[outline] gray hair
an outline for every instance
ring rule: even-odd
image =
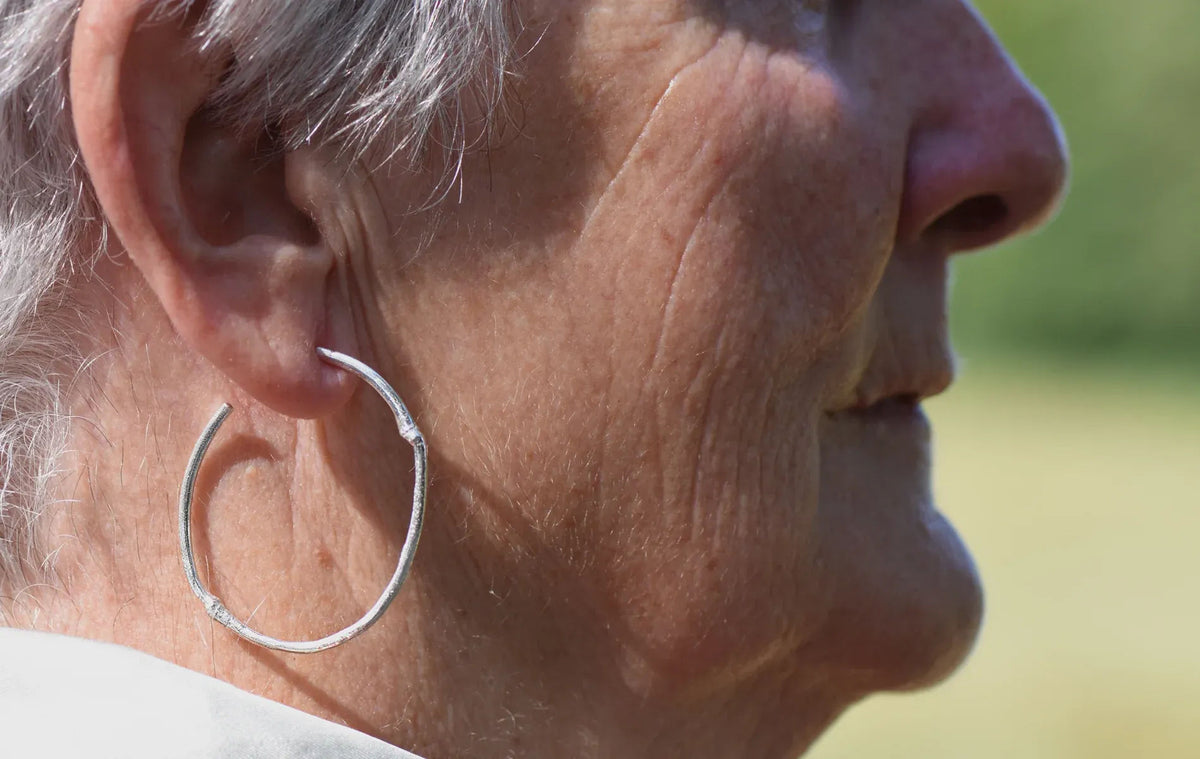
[[[0,0],[0,581],[41,582],[50,567],[36,540],[35,523],[48,506],[50,487],[68,436],[63,391],[82,370],[84,357],[70,331],[70,283],[86,275],[104,248],[104,226],[79,159],[70,117],[66,76],[72,35],[81,0]],[[262,124],[278,130],[285,147],[315,142],[333,143],[359,155],[384,134],[395,149],[416,156],[435,142],[461,154],[472,131],[464,112],[485,120],[495,110],[511,56],[505,0],[208,0],[193,30],[198,46],[228,52],[233,62],[208,105],[232,124]],[[155,15],[185,14],[193,8],[193,0],[147,0]]]

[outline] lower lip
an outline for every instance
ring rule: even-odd
[[[847,409],[831,415],[833,419],[858,423],[878,430],[883,434],[902,434],[908,436],[914,436],[919,439],[928,439],[930,432],[929,422],[920,404],[900,400],[885,400],[866,407]]]
[[[932,435],[930,424],[920,405],[916,403],[893,400],[878,403],[868,407],[843,410],[828,415],[821,434],[823,463],[822,469],[837,486],[850,488],[851,498],[855,487],[866,487],[875,492],[871,502],[895,504],[906,503],[924,508],[934,504],[930,489]]]

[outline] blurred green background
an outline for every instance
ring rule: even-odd
[[[925,694],[876,697],[847,714],[812,750],[815,759],[918,758],[1114,759],[1118,757],[1200,758],[1200,157],[1200,1],[1162,0],[1134,5],[1116,0],[978,0],[977,4],[1023,69],[1055,106],[1070,140],[1073,163],[1072,191],[1058,221],[1036,236],[957,261],[952,320],[964,370],[952,393],[929,404],[937,433],[937,488],[940,502],[974,551],[987,589],[989,613],[974,656],[950,682]]]
[[[955,313],[959,338],[964,348],[1013,351],[1128,363],[1141,358],[1200,365],[1200,216],[1197,206],[1200,195],[1200,3],[1193,0],[1156,0],[1133,7],[1117,0],[986,0],[976,3],[1029,77],[1042,89],[1059,114],[1072,146],[1073,189],[1058,221],[1039,236],[960,264]]]

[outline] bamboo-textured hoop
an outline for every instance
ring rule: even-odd
[[[362,633],[377,621],[395,598],[411,567],[422,527],[426,496],[426,451],[424,439],[400,397],[381,375],[357,359],[319,346],[316,351],[323,359],[357,375],[381,395],[394,415],[400,435],[414,448],[414,487],[411,517],[407,534],[396,569],[384,592],[375,603],[358,621],[339,631],[314,641],[283,641],[257,632],[235,617],[218,598],[206,589],[199,580],[194,557],[190,518],[196,478],[202,461],[220,426],[233,409],[228,403],[222,405],[204,430],[191,455],[181,489],[179,505],[179,539],[184,571],[191,589],[203,603],[209,616],[245,640],[270,649],[299,653],[314,653],[338,646]]]

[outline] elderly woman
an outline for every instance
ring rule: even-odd
[[[207,0],[0,0],[0,405],[3,620],[0,642],[0,720],[5,756],[410,756],[392,744],[428,757],[796,757],[847,707],[873,691],[926,686],[948,675],[971,649],[982,610],[970,557],[929,497],[929,433],[919,403],[952,381],[945,311],[948,259],[1038,225],[1057,202],[1066,167],[1055,120],[963,0]]]

